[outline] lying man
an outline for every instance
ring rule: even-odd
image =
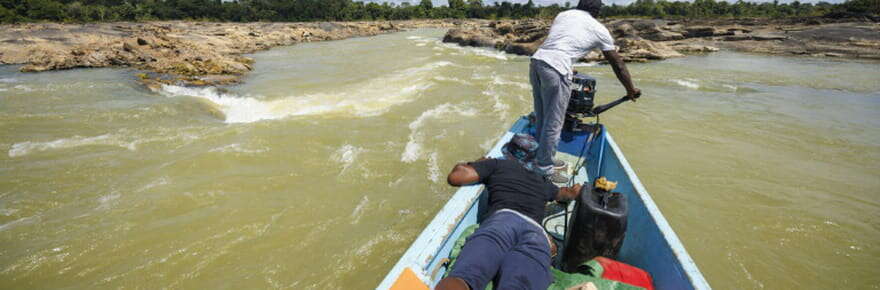
[[[466,289],[483,290],[491,280],[496,289],[546,289],[552,281],[551,268],[551,247],[555,247],[539,223],[544,217],[545,203],[552,200],[571,201],[579,195],[581,185],[559,188],[544,175],[536,172],[534,160],[539,145],[531,135],[517,134],[503,148],[504,157],[499,159],[481,159],[473,162],[457,164],[448,176],[448,183],[453,186],[461,186],[479,182],[485,184],[489,191],[489,215],[467,240],[451,273],[438,284],[436,289]]]

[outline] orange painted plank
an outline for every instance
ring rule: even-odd
[[[418,277],[408,266],[401,274],[391,287],[390,290],[429,290],[429,287],[422,281]]]

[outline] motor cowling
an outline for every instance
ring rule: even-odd
[[[576,200],[574,210],[569,223],[569,227],[566,231],[562,261],[563,271],[572,273],[577,272],[580,265],[598,256],[615,259],[623,244],[627,225],[628,208],[626,196],[618,192],[610,192],[592,185],[585,184],[582,188],[580,195]]]
[[[597,80],[590,76],[583,74],[577,73],[572,77],[571,95],[567,109],[567,113],[572,114],[579,114],[590,115],[595,103],[594,99],[596,91]]]
[[[595,116],[592,111],[595,105],[595,96],[597,83],[596,79],[590,76],[578,73],[575,73],[572,79],[571,92],[570,98],[566,108],[565,118],[563,130],[571,132],[576,132],[583,131],[581,119],[582,118]]]

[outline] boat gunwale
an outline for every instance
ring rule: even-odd
[[[685,275],[690,281],[694,289],[712,289],[699,269],[684,247],[677,235],[669,224],[665,217],[637,176],[619,147],[611,135],[606,131],[604,135],[607,145],[611,148],[621,165],[624,169],[632,185],[648,212],[651,219],[658,228],[666,241],[668,246],[679,262],[684,270]]]
[[[410,268],[420,280],[431,286],[432,281],[427,268],[437,259],[436,255],[452,237],[461,224],[470,209],[479,198],[485,188],[481,183],[460,188],[456,192],[419,235],[388,273],[376,289],[389,289],[406,268]],[[704,277],[663,215],[634,171],[611,135],[607,131],[603,134],[606,141],[604,145],[610,148],[624,170],[640,200],[646,208],[650,218],[654,223],[665,240],[667,246],[684,271],[684,275],[694,289],[711,289]],[[493,157],[501,156],[501,147],[516,133],[523,132],[528,122],[527,117],[521,117],[499,140],[485,157]],[[455,220],[450,222],[450,218]]]

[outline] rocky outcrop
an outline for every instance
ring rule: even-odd
[[[708,45],[704,45],[692,43],[674,43],[669,46],[676,51],[683,53],[706,53],[719,51],[720,50],[716,47]]]
[[[683,22],[654,19],[626,19],[605,21],[606,26],[615,38],[624,61],[640,62],[678,57],[691,53],[709,53],[724,48],[753,52],[841,57],[880,58],[880,26],[876,23],[841,23],[836,20],[828,21],[812,18],[798,20],[794,19],[770,20],[766,19],[718,20],[687,21]],[[467,46],[491,47],[511,53],[530,55],[537,50],[549,30],[549,21],[526,20],[522,21],[497,21],[481,26],[460,27],[449,31],[444,41]],[[591,52],[584,57],[583,61],[600,61],[604,59],[599,52]]]
[[[359,36],[369,36],[398,31],[405,28],[428,27],[452,27],[452,22],[439,20],[425,21],[374,22],[269,23],[215,23],[174,21],[170,22],[85,24],[78,25],[45,23],[36,24],[0,25],[0,64],[23,64],[21,71],[32,72],[88,67],[132,67],[150,72],[141,75],[145,82],[180,82],[193,85],[208,85],[235,82],[252,69],[253,60],[241,55],[280,46],[313,41],[335,40]]]
[[[543,42],[549,30],[549,22],[542,20],[521,20],[519,21],[496,21],[484,26],[461,27],[449,30],[444,38],[444,42],[451,42],[466,46],[487,47],[495,48],[510,53],[522,55],[532,55]],[[638,23],[621,23],[611,28],[615,33],[619,50],[625,61],[640,62],[684,56],[682,54],[662,43],[651,41],[655,40],[677,40],[685,38],[682,34],[664,30],[659,22],[640,22]],[[594,52],[584,57],[584,61],[595,61],[604,59],[601,54]]]
[[[140,76],[148,83],[182,83],[194,85],[222,84],[235,82],[252,69],[253,60],[242,55],[279,46],[315,41],[334,40],[358,36],[369,36],[412,28],[429,27],[450,28],[443,41],[470,46],[488,47],[515,54],[532,55],[541,45],[549,29],[549,20],[435,20],[356,22],[278,23],[219,23],[174,21],[168,22],[78,24],[57,24],[53,23],[0,25],[0,64],[22,64],[21,70],[34,72],[85,67],[130,67],[147,71]],[[830,57],[850,57],[880,59],[880,24],[873,22],[843,22],[839,19],[823,19],[810,18],[801,20],[786,19],[774,20],[747,19],[729,20],[676,21],[641,19],[627,19],[604,21],[615,38],[625,61],[638,62],[679,57],[685,54],[714,52],[721,48],[752,52]],[[592,52],[583,58],[588,61],[602,61],[600,52]]]
[[[486,23],[474,23],[470,25],[450,29],[444,37],[443,41],[454,43],[465,46],[484,47],[489,47],[515,54],[530,55],[534,53],[542,42],[546,34],[547,26],[543,21],[533,20],[527,20],[523,21],[498,21]]]
[[[661,42],[655,42],[641,38],[635,37],[631,38],[622,38],[617,40],[616,43],[622,56],[624,57],[624,61],[636,61],[659,60],[677,57],[683,57],[684,55],[678,52]]]

